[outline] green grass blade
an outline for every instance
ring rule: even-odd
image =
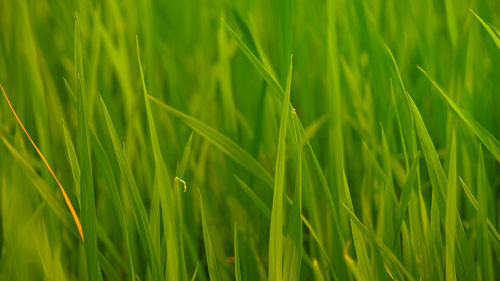
[[[400,229],[404,219],[406,211],[407,211],[413,188],[417,179],[419,163],[419,157],[416,157],[412,164],[405,183],[402,192],[398,206],[396,216],[395,229],[398,230]]]
[[[448,172],[447,200],[445,225],[446,243],[446,255],[445,259],[446,279],[448,281],[452,281],[456,280],[455,255],[456,222],[457,206],[457,180],[456,167],[457,163],[456,140],[455,132],[453,129],[451,139],[450,154]]]
[[[492,281],[495,279],[494,275],[491,244],[489,240],[488,227],[487,221],[488,215],[488,196],[487,192],[488,186],[484,165],[483,154],[481,147],[479,148],[478,179],[478,214],[477,221],[478,225],[477,244],[479,264],[482,280],[488,281]]]
[[[170,106],[151,96],[147,96],[153,101],[172,114],[179,118],[195,131],[213,144],[227,155],[269,186],[272,186],[272,178],[262,165],[246,151],[229,138],[201,121],[178,110]]]
[[[303,247],[302,246],[303,241],[302,226],[302,222],[301,218],[302,214],[302,163],[300,149],[298,155],[298,168],[296,182],[295,193],[294,198],[287,224],[287,229],[284,246],[283,277],[284,280],[294,281],[298,281],[300,277],[300,273]]]
[[[478,15],[471,9],[470,8],[471,13],[475,16],[485,29],[488,33],[492,39],[499,50],[500,50],[500,37],[492,30],[494,29],[496,29],[497,28],[493,26],[493,29],[489,26],[486,22],[484,22],[482,18]]]
[[[285,168],[286,152],[285,141],[288,123],[288,117],[290,113],[289,106],[292,75],[292,59],[290,62],[290,67],[287,80],[287,84],[285,94],[282,105],[280,127],[278,141],[278,150],[276,158],[276,167],[273,192],[273,200],[271,216],[271,221],[269,245],[269,256],[268,279],[270,281],[281,281],[283,277],[283,242],[284,238],[283,233],[284,208],[283,205],[285,178]]]
[[[495,137],[476,121],[465,112],[449,98],[436,81],[432,79],[428,73],[420,67],[417,68],[424,73],[434,86],[437,90],[440,96],[454,112],[470,129],[480,140],[483,144],[500,163],[500,143]]]
[[[362,276],[366,280],[374,280],[373,271],[368,255],[368,251],[365,242],[364,238],[358,224],[357,225],[351,217],[351,228],[356,254],[358,258],[358,266]],[[344,190],[346,198],[346,206],[351,213],[354,213],[354,211],[350,192],[346,177],[344,174],[343,178],[344,186]]]
[[[270,85],[276,95],[281,99],[284,93],[284,91],[273,72],[260,61],[257,57],[250,49],[236,32],[222,19],[225,26],[231,35],[236,41],[238,45],[242,51],[265,81]]]
[[[159,256],[154,248],[147,213],[141,198],[138,187],[131,168],[119,139],[118,135],[111,119],[110,115],[104,102],[101,96],[100,101],[101,108],[109,135],[110,135],[113,147],[121,172],[124,175],[127,182],[129,193],[133,203],[134,212],[133,212],[139,235],[142,244],[145,250],[153,278],[153,279],[160,280],[162,279],[162,274],[160,268]]]
[[[80,66],[77,70],[76,74],[80,87],[77,87],[78,123],[78,143],[79,165],[81,174],[80,181],[80,187],[82,228],[85,239],[84,245],[85,249],[88,278],[92,280],[102,280],[102,276],[100,270],[99,265],[97,245],[97,224],[93,177],[90,143],[88,133],[87,115],[86,110],[87,105],[86,96],[88,95],[83,77],[83,72],[81,43],[77,20],[76,26],[75,43],[76,41],[75,54],[79,57],[75,57],[76,65]]]
[[[155,187],[159,194],[161,207],[164,231],[166,232],[167,246],[167,267],[166,271],[169,279],[174,280],[187,280],[187,274],[185,268],[182,250],[180,249],[182,222],[181,218],[177,216],[180,212],[178,199],[174,194],[170,183],[170,179],[168,170],[163,159],[157,134],[152,112],[149,101],[140,55],[138,37],[136,37],[136,42],[138,61],[142,84],[144,101],[145,103],[151,142],[155,163]]]
[[[198,190],[200,198],[200,204],[201,214],[203,233],[203,237],[207,259],[209,275],[210,277],[210,281],[220,281],[221,277],[215,254],[211,240],[207,225],[204,208],[203,203],[203,198],[200,190]]]
[[[408,280],[414,281],[416,280],[411,274],[405,267],[389,249],[386,245],[376,238],[374,234],[369,230],[363,224],[356,216],[347,205],[341,202],[341,206],[346,210],[348,215],[350,218],[352,223],[356,225],[357,229],[365,236],[376,246],[380,249],[385,259],[386,263],[389,267],[385,269],[391,271],[399,269],[406,276]]]
[[[235,265],[235,280],[238,281],[242,281],[241,273],[240,256],[239,246],[238,237],[237,227],[235,224],[234,231],[234,245]]]
[[[69,160],[73,177],[74,182],[76,187],[78,187],[77,192],[78,199],[80,196],[80,189],[79,191],[80,183],[80,174],[81,176],[80,168],[78,162],[78,158],[69,132],[65,124],[63,122],[63,128],[66,147],[67,152],[68,156],[68,160]]]
[[[454,12],[455,7],[452,1],[450,0],[445,0],[446,13],[446,17],[448,26],[448,30],[450,34],[451,40],[454,47],[456,45],[457,37],[457,28],[455,10]]]

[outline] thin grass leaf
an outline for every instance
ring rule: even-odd
[[[353,222],[351,217],[351,229],[355,248],[356,254],[358,258],[358,266],[361,273],[364,279],[369,280],[374,280],[373,274],[373,270],[368,256],[368,252],[366,246],[362,233],[358,225]],[[344,187],[343,185],[346,198],[347,207],[350,212],[354,213],[354,211],[351,197],[345,174],[344,175]]]
[[[488,196],[487,191],[488,185],[484,166],[483,153],[481,147],[479,147],[478,180],[478,218],[477,216],[478,224],[477,244],[478,254],[477,252],[479,263],[481,279],[491,281],[495,280],[494,276],[491,244],[489,240],[487,221],[488,215]]]
[[[487,23],[483,21],[481,17],[475,13],[472,9],[469,9],[471,13],[475,16],[485,29],[488,33],[492,39],[499,50],[500,50],[500,37],[492,30],[494,29],[497,30],[495,26],[493,26],[493,29]]]
[[[201,121],[178,110],[164,103],[152,96],[148,95],[149,99],[150,99],[172,114],[179,118],[195,131],[213,144],[227,155],[269,186],[272,186],[272,178],[262,165],[246,151],[229,138]]]
[[[142,201],[136,181],[133,175],[132,170],[126,156],[123,148],[120,144],[119,138],[110,116],[109,112],[101,96],[100,99],[100,103],[106,126],[112,142],[113,147],[119,166],[121,173],[124,175],[127,182],[129,195],[132,199],[134,211],[133,213],[139,234],[140,241],[145,250],[153,278],[160,281],[162,278],[159,261],[159,257],[157,252],[154,248],[147,214],[144,205]]]
[[[453,129],[451,139],[448,178],[447,195],[446,218],[445,223],[446,245],[446,255],[445,259],[446,279],[448,281],[453,281],[457,279],[455,265],[455,248],[456,230],[457,198],[457,182],[456,167],[457,163],[456,140],[455,132]]]
[[[301,218],[302,214],[302,166],[301,153],[299,148],[298,157],[298,162],[295,192],[291,209],[286,228],[287,228],[284,246],[283,277],[284,280],[293,281],[298,281],[300,277],[300,273],[303,247],[302,246],[303,241],[302,226],[302,222]]]
[[[200,206],[202,223],[203,233],[203,241],[204,241],[207,260],[210,279],[210,281],[220,281],[221,277],[220,273],[215,254],[211,240],[207,225],[205,214],[203,203],[203,198],[200,190],[198,190],[199,195],[200,199]]]
[[[84,237],[80,221],[66,192],[62,185],[59,181],[51,167],[48,162],[31,137],[27,131],[24,126],[13,107],[1,83],[0,82],[0,87],[9,106],[12,112],[18,123],[21,127],[23,131],[42,160],[52,176],[56,182],[64,198],[66,204],[71,214],[76,225],[81,238],[83,244]]]
[[[197,263],[195,270],[191,279],[191,281],[195,281],[197,276],[199,265],[199,263]]]
[[[68,155],[68,159],[70,163],[72,173],[74,182],[76,187],[78,187],[77,192],[77,197],[80,198],[80,189],[79,191],[80,183],[80,176],[81,174],[77,156],[74,146],[72,142],[70,134],[65,124],[63,123],[64,138],[65,140],[67,153]]]
[[[500,163],[500,142],[495,137],[476,121],[468,114],[462,110],[459,106],[455,104],[453,100],[449,98],[436,81],[432,79],[428,73],[420,67],[418,65],[417,67],[420,71],[424,73],[437,90],[440,96],[454,112],[470,129],[480,140],[483,144]]]
[[[74,49],[75,59],[75,76],[77,77],[75,88],[77,99],[78,129],[78,150],[80,173],[80,202],[81,210],[82,226],[86,240],[85,245],[84,243],[88,278],[91,280],[102,280],[102,275],[99,265],[97,245],[97,219],[95,201],[93,175],[90,143],[88,134],[87,113],[87,98],[88,94],[84,77],[83,65],[82,44],[78,17],[75,17],[75,45]]]
[[[95,200],[93,180],[91,153],[86,113],[86,103],[84,82],[80,81],[81,85],[81,90],[78,95],[78,141],[79,163],[81,174],[80,180],[81,214],[83,231],[86,238],[85,245],[86,261],[89,278],[93,280],[102,280],[102,276],[99,267],[97,244],[97,222]]]
[[[234,175],[235,178],[242,188],[243,190],[246,194],[254,203],[258,208],[266,217],[270,219],[271,217],[271,210],[261,198],[256,194],[254,190],[249,187],[246,183],[241,180],[238,176]]]
[[[235,223],[234,232],[234,245],[235,265],[235,280],[238,281],[242,281],[241,273],[240,256],[239,246],[238,237],[238,233],[236,224]]]
[[[341,204],[346,211],[351,220],[351,222],[355,224],[357,228],[365,236],[376,246],[380,249],[385,259],[386,264],[390,267],[385,269],[392,271],[391,275],[395,274],[394,270],[399,270],[408,278],[406,279],[414,281],[416,280],[411,274],[405,267],[389,249],[386,245],[376,238],[374,234],[367,229],[351,210],[351,208],[346,205],[342,201]]]
[[[221,19],[223,23],[231,35],[236,41],[238,45],[242,51],[265,81],[269,84],[274,91],[278,98],[282,99],[284,91],[280,84],[271,70],[262,63],[253,53],[250,49],[236,32],[226,23],[224,19]]]
[[[413,188],[417,179],[419,163],[419,157],[416,157],[412,164],[405,183],[401,194],[399,203],[397,207],[395,226],[395,229],[400,230],[402,224],[407,210]],[[396,238],[395,236],[393,240],[395,242]]]
[[[271,215],[271,222],[269,244],[269,256],[268,279],[270,281],[279,281],[283,280],[283,242],[284,238],[283,234],[284,218],[283,211],[284,213],[283,204],[285,177],[286,143],[285,141],[288,123],[289,108],[292,74],[292,57],[290,63],[290,67],[287,79],[287,84],[285,94],[282,105],[280,127],[278,141],[278,150],[276,158],[276,167],[273,192],[273,201]]]
[[[180,245],[182,235],[180,231],[182,228],[182,218],[177,214],[180,214],[178,198],[175,196],[170,183],[169,173],[162,156],[153,116],[149,102],[148,95],[140,56],[138,36],[136,39],[136,44],[138,61],[142,84],[144,101],[145,103],[148,122],[151,142],[153,153],[155,160],[155,187],[159,194],[161,207],[164,231],[166,232],[167,248],[167,278],[173,280],[187,280],[187,273],[185,269],[183,254]]]

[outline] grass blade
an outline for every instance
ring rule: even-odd
[[[273,193],[273,200],[271,216],[271,223],[269,245],[269,257],[268,280],[271,281],[279,281],[283,280],[283,242],[284,238],[283,233],[283,203],[285,179],[285,141],[288,123],[290,93],[292,74],[292,58],[290,62],[290,67],[287,79],[287,84],[285,94],[282,105],[280,127],[278,141],[278,150],[276,158],[276,168]]]
[[[187,273],[185,269],[183,254],[180,245],[181,238],[182,220],[181,216],[176,216],[180,213],[179,206],[180,202],[177,199],[171,187],[169,173],[163,159],[156,131],[156,127],[154,121],[149,101],[140,55],[138,36],[136,40],[137,53],[143,91],[143,96],[145,104],[153,153],[155,161],[155,188],[158,192],[160,198],[160,202],[162,214],[164,231],[166,232],[167,248],[167,271],[168,279],[175,280],[187,280]]]
[[[145,250],[153,278],[156,280],[162,280],[158,254],[154,248],[147,213],[141,198],[137,184],[132,172],[132,170],[125,154],[125,152],[120,143],[118,135],[111,119],[109,112],[101,96],[100,98],[100,103],[109,135],[110,135],[114,151],[121,171],[125,177],[129,188],[128,191],[133,203],[134,215],[134,219],[136,223],[142,245]]]
[[[235,280],[238,281],[242,281],[241,273],[240,256],[239,245],[238,240],[238,236],[237,227],[235,224],[234,231],[234,245],[235,265]]]
[[[446,279],[448,281],[452,281],[456,280],[455,255],[456,222],[457,206],[457,185],[456,164],[457,166],[456,140],[455,132],[453,129],[451,139],[449,165],[448,176],[447,199],[445,227],[446,241],[446,255],[445,259]]]
[[[62,185],[59,181],[51,167],[46,159],[33,140],[28,133],[13,107],[2,85],[0,83],[0,87],[9,106],[12,112],[18,123],[21,127],[23,131],[42,160],[52,176],[56,182],[64,198],[66,204],[71,214],[76,225],[83,244],[84,241],[84,237],[80,221],[68,196],[67,195],[65,190]]]
[[[483,155],[481,147],[479,148],[478,179],[478,228],[477,240],[478,246],[478,254],[479,264],[482,280],[492,281],[495,279],[494,276],[491,245],[489,240],[487,218],[488,207],[487,180],[484,165]]]
[[[287,225],[287,229],[284,246],[283,277],[284,280],[293,281],[298,281],[300,277],[300,273],[303,247],[302,246],[303,241],[302,226],[302,222],[301,218],[302,214],[302,163],[300,150],[299,148],[298,157],[298,168],[296,182],[295,193]]]
[[[272,178],[262,165],[246,151],[229,138],[201,121],[178,110],[162,102],[156,98],[149,95],[148,97],[153,101],[172,114],[179,118],[195,131],[213,144],[227,155],[269,186],[272,186]]]
[[[422,67],[417,66],[420,71],[423,72],[437,90],[440,96],[454,112],[470,129],[480,140],[483,144],[500,163],[500,142],[489,132],[459,107],[451,100],[437,83],[430,76],[426,71],[421,68]]]
[[[210,277],[210,281],[220,281],[221,277],[216,259],[215,253],[213,247],[207,225],[205,214],[203,203],[203,198],[200,190],[198,190],[200,198],[200,204],[201,214],[203,233],[203,237],[207,259],[209,275]]]
[[[470,9],[471,13],[475,16],[485,29],[488,33],[492,39],[499,50],[500,50],[500,39],[499,37],[487,23],[483,21],[481,17],[475,13],[472,9]],[[496,29],[495,27],[492,28]]]

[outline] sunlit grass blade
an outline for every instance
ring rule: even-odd
[[[197,276],[199,265],[199,263],[197,263],[195,270],[191,279],[191,281],[195,281]]]
[[[468,114],[464,111],[450,98],[446,94],[442,88],[438,85],[436,81],[432,79],[428,73],[424,70],[421,67],[417,66],[420,71],[424,73],[437,90],[440,96],[454,112],[470,129],[480,140],[496,159],[500,162],[500,142],[489,132]]]
[[[18,123],[42,160],[52,176],[56,182],[64,198],[66,204],[74,220],[81,238],[82,242],[84,241],[84,237],[80,221],[68,196],[67,195],[65,190],[52,169],[48,162],[31,137],[27,131],[24,126],[13,107],[2,85],[0,83],[0,87],[9,106],[12,112]]]
[[[482,25],[488,33],[492,39],[499,50],[500,50],[500,39],[499,35],[492,30],[497,28],[493,26],[493,29],[478,15],[471,9],[470,10],[471,12],[477,19]]]

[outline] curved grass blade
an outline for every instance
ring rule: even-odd
[[[477,211],[478,209],[478,202],[477,200],[471,191],[461,177],[459,177],[460,182],[465,193],[469,201],[473,206]],[[492,222],[487,217],[487,223],[489,227],[490,231],[492,235],[496,239],[497,243],[500,243],[500,234],[496,229]]]
[[[44,163],[47,168],[59,187],[60,190],[64,198],[66,204],[71,214],[76,225],[83,244],[84,240],[84,237],[80,221],[68,196],[67,195],[65,190],[60,182],[46,159],[33,140],[30,136],[17,114],[12,105],[3,87],[0,82],[0,87],[9,106],[12,112],[18,123],[21,127],[27,137]]]
[[[407,210],[411,195],[411,192],[416,181],[418,173],[419,161],[419,157],[415,157],[415,158],[412,164],[405,183],[400,197],[400,201],[398,205],[396,216],[395,229],[400,230],[402,224]],[[396,242],[396,237],[394,237],[393,242]],[[396,231],[396,236],[398,233]]]
[[[280,84],[271,70],[267,67],[259,60],[236,32],[222,19],[223,23],[229,32],[236,41],[241,50],[254,66],[258,72],[263,78],[273,89],[275,94],[281,99],[283,98],[284,91]]]
[[[366,280],[374,280],[373,274],[373,270],[370,263],[368,255],[368,251],[366,247],[365,241],[359,226],[355,223],[353,223],[353,219],[351,217],[351,227],[353,239],[355,250],[358,260],[358,267],[361,274]],[[348,210],[354,214],[354,211],[351,197],[345,173],[343,173],[343,178],[344,190],[346,198],[347,205],[345,205],[348,209]],[[372,233],[369,234],[373,235]]]
[[[141,198],[137,184],[123,148],[120,144],[119,138],[103,99],[100,96],[100,104],[105,121],[112,143],[113,147],[119,166],[121,173],[124,175],[129,187],[128,191],[133,203],[134,212],[133,213],[139,234],[140,240],[145,250],[151,271],[154,280],[162,280],[162,275],[160,267],[159,256],[153,245],[151,230],[148,219],[147,213]]]
[[[172,114],[179,118],[195,131],[209,141],[218,148],[235,161],[244,167],[250,172],[269,186],[273,185],[273,179],[261,164],[246,151],[229,138],[201,121],[178,110],[164,103],[151,95],[147,97]]]
[[[436,81],[432,79],[428,73],[419,66],[416,67],[422,72],[423,72],[437,90],[440,96],[454,112],[470,129],[480,140],[483,144],[490,152],[494,156],[499,163],[500,161],[500,142],[489,132],[468,114],[455,104],[453,100],[449,98],[443,90],[437,83]]]
[[[199,263],[197,263],[195,270],[191,279],[191,281],[195,281],[197,276],[199,265]]]
[[[380,249],[382,253],[384,258],[386,259],[386,263],[389,265],[391,270],[399,269],[407,278],[407,279],[412,281],[416,281],[416,280],[401,262],[397,258],[394,254],[386,245],[376,238],[374,234],[367,229],[351,210],[351,207],[349,207],[341,201],[341,205],[346,211],[351,220],[351,222],[355,224],[360,233],[364,234],[376,246]]]
[[[492,39],[499,50],[500,50],[500,39],[499,37],[487,23],[483,21],[481,17],[479,17],[471,8],[470,10],[471,12],[478,20],[483,26],[486,30]],[[495,29],[496,29],[496,27],[492,27]]]

